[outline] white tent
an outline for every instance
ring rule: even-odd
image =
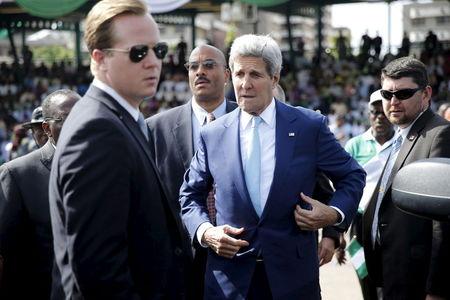
[[[70,33],[61,31],[51,30],[44,29],[30,35],[26,39],[27,45],[32,46],[49,46],[56,45],[67,46],[72,49],[73,44],[73,40],[70,36]]]
[[[176,9],[189,2],[191,1],[189,0],[147,0],[147,4],[149,5],[151,13],[164,13],[172,11]]]

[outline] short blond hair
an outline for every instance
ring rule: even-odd
[[[113,20],[116,16],[129,14],[141,16],[150,13],[147,6],[142,0],[102,0],[93,6],[86,18],[86,22],[84,38],[88,49],[91,54],[94,49],[103,49],[112,47],[114,40],[112,24]]]

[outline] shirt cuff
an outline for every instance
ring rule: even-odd
[[[333,225],[333,226],[337,226],[343,223],[345,219],[345,216],[343,212],[338,208],[334,206],[329,206],[334,209],[338,212],[341,217],[339,221],[334,224]]]
[[[198,228],[196,232],[196,236],[199,243],[203,248],[207,248],[208,247],[206,244],[202,243],[202,239],[203,235],[208,228],[215,227],[209,222],[203,222]]]

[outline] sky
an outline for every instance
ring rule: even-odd
[[[359,47],[362,35],[368,30],[369,37],[375,37],[378,31],[383,40],[383,52],[387,51],[388,39],[388,4],[383,1],[378,3],[368,3],[346,4],[333,5],[331,9],[332,11],[332,27],[346,27],[351,30],[352,38],[351,43],[352,47]],[[409,3],[413,1],[402,1],[395,1],[391,3],[391,40],[392,52],[396,53],[397,49],[400,45],[403,34],[403,24],[402,26],[403,13],[402,6]],[[419,2],[427,2],[425,1],[416,1]]]

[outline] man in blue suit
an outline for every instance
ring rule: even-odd
[[[325,117],[308,109],[288,107],[273,98],[273,89],[278,82],[282,62],[281,51],[273,39],[267,36],[245,35],[236,39],[231,49],[229,62],[234,87],[239,108],[220,119],[202,128],[197,151],[186,174],[180,193],[182,217],[191,237],[209,249],[205,281],[205,299],[320,299],[319,274],[319,264],[314,230],[333,224],[344,230],[348,227],[356,211],[364,186],[365,172],[340,146],[328,128]],[[336,191],[327,206],[309,197],[313,191],[316,175],[321,170],[333,181]],[[210,224],[205,200],[209,186],[214,182],[216,190],[216,226]]]

